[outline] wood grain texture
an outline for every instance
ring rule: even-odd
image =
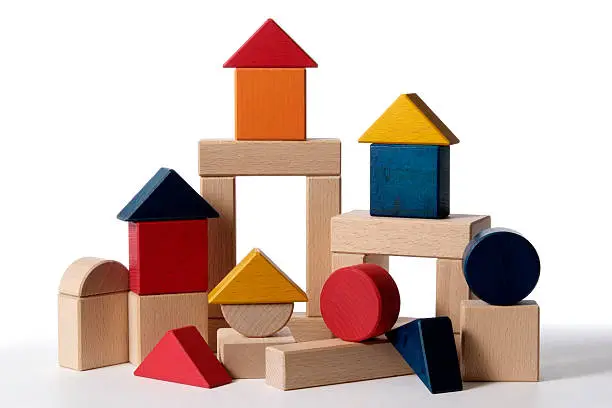
[[[397,376],[414,373],[397,351],[386,339],[379,338],[360,343],[348,342],[338,339],[321,340],[270,347],[266,348],[266,384],[284,390],[288,390]]]
[[[212,350],[216,350],[217,346],[217,331],[222,328],[229,328],[230,326],[224,318],[214,318],[209,317],[208,322],[208,331],[207,342]],[[209,311],[211,306],[209,305]]]
[[[514,306],[493,306],[479,300],[467,300],[462,302],[461,309],[461,335],[463,380],[468,381],[539,381],[540,339],[540,332],[539,307],[535,301],[524,301]]]
[[[130,291],[128,298],[129,312],[129,362],[138,365],[164,335],[167,331],[191,325],[196,326],[205,339],[208,335],[207,292],[140,296]]]
[[[128,362],[128,314],[127,291],[115,293],[84,297],[77,297],[59,293],[58,300],[58,343],[59,365],[76,370],[86,370]]]
[[[368,263],[377,264],[389,272],[389,256],[385,255],[377,255],[355,254],[348,253],[332,252],[332,270],[334,271],[338,269],[343,267],[355,265],[363,263]]]
[[[294,339],[290,330],[285,328],[269,337],[259,338],[250,338],[242,335],[233,329],[221,329],[218,331],[217,348],[217,356],[234,379],[261,379],[265,378],[265,347],[294,343]]]
[[[331,262],[330,222],[332,217],[341,213],[341,179],[338,175],[333,177],[307,177],[306,186],[307,201],[306,206],[306,248],[307,254],[306,259],[307,291],[309,300],[306,312],[308,316],[320,316],[319,298],[324,282],[332,271]]]
[[[473,236],[482,230],[490,226],[490,217],[477,215],[451,215],[445,219],[423,219],[376,217],[370,216],[367,211],[351,211],[332,218],[331,226],[332,238],[331,248],[333,252],[377,254],[386,255],[461,259],[465,248]]]
[[[448,316],[452,323],[454,333],[459,333],[460,329],[460,319],[461,301],[470,299],[470,291],[464,276],[462,266],[462,260],[438,259],[436,263],[436,316]]]
[[[84,257],[78,259],[69,266],[64,273],[61,279],[59,287],[59,293],[80,297],[92,296],[102,294],[128,291],[128,272],[127,268],[117,261],[108,260],[92,257]]]
[[[337,139],[310,139],[303,141],[247,141],[225,140],[199,140],[199,176],[309,176],[340,175],[341,169],[341,142]]]
[[[296,342],[302,342],[318,340],[330,339],[335,337],[325,323],[322,317],[307,316],[303,313],[294,313],[287,324]]]
[[[221,306],[222,312],[226,320],[231,327],[241,334],[247,337],[267,337],[272,335],[282,329],[287,323],[291,317],[293,310],[293,303],[280,303],[278,304],[227,304]]]
[[[208,249],[208,285],[209,289],[216,287],[221,280],[236,266],[236,196],[235,177],[201,177],[201,195],[219,212],[219,217],[208,220],[208,234],[209,238]],[[222,314],[219,305],[209,305],[209,317],[221,318]]]
[[[235,70],[235,140],[306,140],[306,69],[266,69],[249,68]]]

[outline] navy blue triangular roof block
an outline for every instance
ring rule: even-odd
[[[144,186],[120,212],[116,217],[121,220],[132,222],[155,221],[188,220],[215,218],[219,216],[218,212],[201,196],[174,170],[166,168],[161,168]]]
[[[434,318],[418,319],[397,328],[387,333],[386,336],[421,380],[433,394],[463,390],[459,363],[451,321],[448,317],[436,317]]]

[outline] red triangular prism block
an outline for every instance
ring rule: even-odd
[[[231,383],[232,379],[222,365],[217,359],[204,339],[195,326],[187,326],[182,328],[168,331],[142,362],[135,371],[133,375],[149,378],[195,386],[207,388],[211,388]]]

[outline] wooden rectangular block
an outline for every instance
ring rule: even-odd
[[[306,140],[306,70],[302,68],[237,68],[235,72],[235,140]]]
[[[320,310],[319,299],[322,286],[332,270],[331,260],[330,223],[332,217],[341,213],[341,179],[338,175],[328,177],[307,177],[306,190],[307,200],[306,209],[306,235],[307,259],[306,272],[307,278],[306,283],[308,299],[307,310],[307,316],[320,316]]]
[[[206,341],[208,336],[208,297],[206,292],[140,296],[130,291],[128,298],[129,328],[129,362],[138,365],[164,335],[169,330],[180,328],[190,325],[196,326]]]
[[[331,250],[335,252],[440,258],[459,259],[463,257],[464,249],[474,235],[486,228],[490,227],[490,217],[478,215],[451,215],[445,219],[429,219],[374,217],[369,215],[368,211],[353,211],[333,217],[331,226],[332,236]]]
[[[211,349],[217,350],[217,333],[219,329],[224,328],[229,328],[230,326],[224,318],[210,318],[209,316],[208,323],[208,343]],[[214,305],[209,305],[209,310]]]
[[[464,276],[462,266],[462,260],[438,259],[436,265],[436,316],[448,316],[452,323],[454,333],[459,333],[460,329],[460,317],[461,301],[470,299],[470,291]]]
[[[303,342],[335,338],[324,322],[322,317],[307,316],[303,313],[294,313],[287,325],[293,335],[295,342]]]
[[[218,176],[339,176],[341,171],[341,142],[337,139],[310,139],[303,141],[246,141],[224,140],[199,140],[199,175],[205,177]]]
[[[463,378],[466,381],[539,381],[540,335],[539,307],[535,301],[524,301],[514,306],[493,306],[479,300],[466,300],[461,303],[461,334]]]
[[[269,337],[259,338],[252,338],[246,337],[231,328],[223,328],[218,330],[217,335],[217,357],[225,367],[231,376],[236,379],[261,379],[265,378],[265,351],[267,346],[273,346],[294,343],[295,341],[289,328],[285,328]]]
[[[219,212],[219,217],[208,220],[208,286],[211,291],[227,274],[236,264],[236,196],[235,177],[201,177],[201,195]],[[208,313],[210,317],[222,317],[220,305],[209,305]],[[216,342],[216,336],[212,338]]]
[[[266,348],[266,384],[284,390],[288,390],[373,379],[405,375],[413,372],[401,356],[386,339],[379,338],[359,343],[347,342],[340,339],[321,340],[270,347]]]

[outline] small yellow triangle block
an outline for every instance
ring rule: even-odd
[[[459,139],[444,124],[417,94],[405,94],[399,96],[396,100],[374,123],[361,137],[358,141],[362,143],[391,144],[447,145],[459,143]]]
[[[283,272],[259,249],[253,249],[244,259],[229,272],[226,276],[208,295],[209,304],[248,304],[304,302],[308,300],[307,296],[301,288],[297,285]]]

